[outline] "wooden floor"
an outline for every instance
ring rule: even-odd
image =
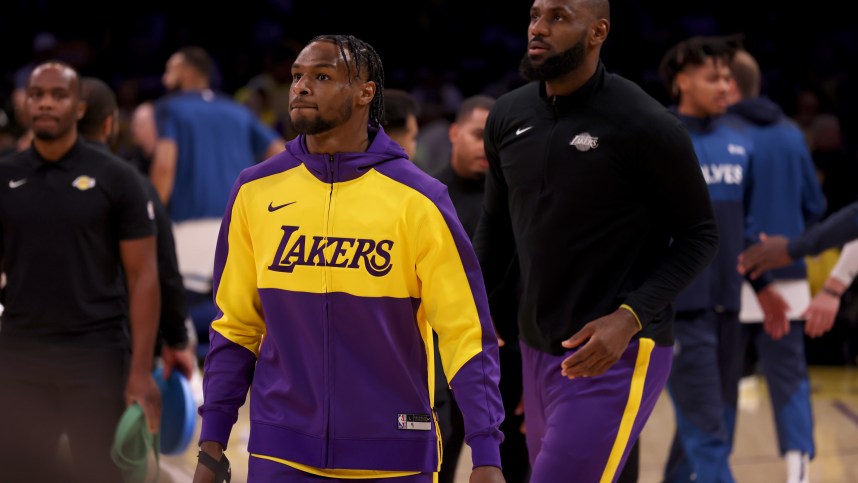
[[[817,456],[811,463],[811,483],[858,483],[858,368],[834,367],[812,367],[810,371],[816,436]],[[731,460],[734,475],[739,483],[778,483],[786,480],[784,464],[777,453],[776,440],[767,390],[763,379],[753,377],[743,380],[740,396],[740,408],[735,449]],[[672,405],[667,395],[663,393],[641,437],[641,462],[639,483],[659,483],[674,428]],[[162,456],[159,483],[190,483],[196,462],[196,445],[192,443],[185,454],[173,456]],[[242,410],[231,437],[228,453],[233,465],[233,483],[246,483],[246,445],[248,433],[246,405]],[[459,468],[470,468],[470,456],[466,446]],[[456,483],[468,483],[467,471],[459,471]]]
[[[811,483],[858,483],[858,368],[813,367],[810,372],[817,456],[811,463]],[[786,482],[785,466],[778,453],[770,402],[764,379],[755,377],[742,380],[735,446],[731,461],[734,476],[739,483]],[[672,403],[667,395],[663,394],[641,437],[640,449],[641,453],[640,483],[653,483],[660,482],[674,428]]]

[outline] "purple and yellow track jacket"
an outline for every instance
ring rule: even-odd
[[[465,420],[466,437],[475,466],[500,466],[499,445],[504,437],[498,428],[503,416],[499,384],[497,341],[490,318],[480,266],[444,186],[409,161],[401,148],[379,129],[365,153],[309,154],[303,135],[287,143],[285,151],[242,172],[233,187],[220,230],[214,268],[215,300],[219,311],[210,328],[210,346],[204,370],[201,441],[217,441],[225,446],[239,410],[250,388],[250,453],[313,468],[427,472],[438,471],[440,446],[433,406],[434,371],[433,328],[438,334],[442,364]]]

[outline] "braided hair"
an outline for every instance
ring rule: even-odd
[[[384,112],[384,70],[380,57],[371,45],[351,35],[318,35],[309,42],[325,41],[334,43],[340,51],[342,57],[346,62],[347,72],[350,80],[353,77],[361,80],[364,74],[366,79],[372,81],[376,84],[376,91],[370,107],[369,122],[373,128],[378,128]],[[351,68],[353,62],[356,70],[352,75]],[[352,62],[348,61],[347,53],[351,54]]]

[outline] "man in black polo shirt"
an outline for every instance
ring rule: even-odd
[[[0,429],[0,480],[17,482],[78,481],[118,482],[122,478],[109,455],[117,423],[128,404],[140,403],[151,431],[156,431],[160,422],[160,395],[152,374],[152,361],[160,301],[157,276],[153,208],[131,166],[112,155],[80,140],[75,125],[84,112],[78,74],[68,65],[52,61],[38,65],[30,75],[24,108],[35,135],[31,148],[0,161],[0,222],[2,266],[6,279],[2,302],[5,308],[0,321]],[[67,434],[73,463],[71,470],[60,470],[55,457],[60,434]]]

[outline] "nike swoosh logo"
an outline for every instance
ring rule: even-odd
[[[533,126],[528,126],[528,127],[516,129],[516,135],[519,135],[531,129],[532,129]]]
[[[19,180],[10,180],[9,183],[9,188],[14,189],[21,186],[25,184],[27,180],[26,179],[23,179]]]
[[[269,205],[268,208],[268,212],[273,212],[290,205],[296,203],[294,200],[293,202],[291,202],[276,206],[274,206],[272,201]]]

